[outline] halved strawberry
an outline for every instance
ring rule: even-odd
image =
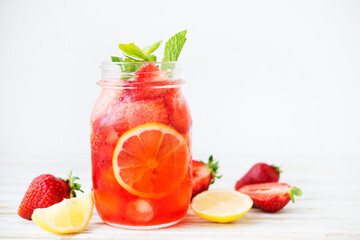
[[[219,162],[213,162],[213,157],[212,154],[209,158],[208,164],[201,161],[193,160],[192,161],[193,164],[192,171],[193,178],[192,183],[192,198],[196,195],[208,189],[210,185],[211,184],[215,182],[215,178],[221,178],[221,176],[217,175],[218,166]]]
[[[189,131],[192,124],[192,120],[190,115],[190,111],[185,99],[178,88],[171,88],[166,91],[166,92],[164,96],[164,101],[169,113],[170,120],[172,124],[176,129],[178,131],[181,133],[185,133]]]
[[[295,201],[294,196],[302,196],[302,191],[294,186],[292,187],[285,183],[270,182],[270,183],[253,184],[247,185],[239,189],[239,191],[251,197],[253,201],[253,206],[261,209],[267,212],[275,212],[285,207],[290,200],[294,203]]]

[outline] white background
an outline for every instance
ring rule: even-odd
[[[217,156],[321,156],[360,156],[360,1],[144,1],[38,1],[0,0],[0,157],[46,158],[61,157],[65,159],[80,158],[90,162],[89,119],[92,107],[101,89],[94,83],[100,79],[100,63],[113,55],[119,55],[118,43],[134,42],[142,47],[163,39],[165,41],[173,34],[184,29],[188,29],[188,38],[180,58],[182,65],[182,75],[186,83],[182,88],[191,108],[193,119],[193,157],[203,159],[211,153]],[[225,161],[239,161],[234,157]]]

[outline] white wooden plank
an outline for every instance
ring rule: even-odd
[[[15,159],[0,162],[0,238],[8,239],[161,239],[314,239],[360,239],[360,177],[360,158],[345,157],[338,159],[334,158],[306,157],[296,161],[287,161],[280,157],[286,169],[281,177],[282,181],[298,185],[304,191],[304,196],[298,199],[295,204],[290,204],[284,209],[277,213],[265,213],[257,209],[252,209],[242,218],[232,223],[226,224],[211,223],[200,218],[190,211],[182,222],[174,226],[165,229],[146,231],[139,231],[119,229],[104,224],[95,212],[87,228],[78,234],[58,235],[45,232],[32,222],[21,219],[16,213],[19,204],[31,180],[36,176],[43,173],[50,173],[60,176],[65,176],[69,168],[61,159],[45,164],[39,164],[45,160],[40,159],[38,164],[34,164],[33,158],[26,162]],[[235,166],[226,164],[226,158],[221,165],[221,171],[224,177],[217,182],[212,188],[233,188],[237,178],[243,175],[251,165],[259,161],[259,159],[244,158]],[[82,159],[77,161],[72,161],[71,167],[81,178],[83,186],[88,192],[91,188],[90,162]]]

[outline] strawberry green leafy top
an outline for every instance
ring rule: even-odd
[[[115,56],[111,56],[112,62],[157,62],[157,57],[151,53],[158,49],[162,42],[163,41],[159,41],[152,45],[150,45],[142,49],[133,43],[123,44],[119,44],[119,49],[123,52],[124,58],[117,57]],[[186,36],[187,30],[183,30],[173,36],[166,42],[164,54],[162,61],[165,62],[177,61],[184,45],[186,41]],[[132,65],[121,65],[122,71],[125,72],[134,72],[138,70],[137,64]],[[167,65],[163,63],[162,69],[167,67]]]

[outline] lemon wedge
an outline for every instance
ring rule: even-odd
[[[80,231],[86,227],[90,220],[93,212],[94,204],[92,193],[80,195],[78,197],[69,199],[65,199],[61,202],[53,205],[47,208],[35,209],[32,215],[32,219],[38,226],[47,231],[54,233],[68,233]]]
[[[202,218],[210,221],[222,223],[229,222],[233,221],[241,217],[251,209],[253,202],[250,197],[234,190],[220,189],[215,189],[202,192],[194,197],[191,204],[191,208],[193,212]]]

